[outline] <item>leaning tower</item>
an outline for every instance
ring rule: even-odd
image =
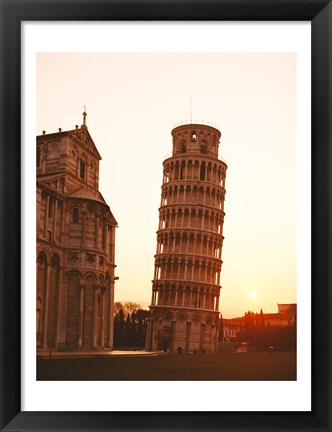
[[[226,163],[218,158],[218,151],[221,134],[219,130],[209,125],[188,123],[176,127],[172,130],[173,153],[163,161],[163,177],[157,236],[157,248],[155,258],[154,277],[152,283],[151,318],[148,325],[146,347],[148,351],[164,350],[173,353],[205,352],[212,353],[216,351],[219,331],[219,310],[220,280],[223,234]]]

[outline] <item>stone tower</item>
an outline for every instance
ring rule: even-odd
[[[161,350],[172,352],[199,352],[214,353],[217,348],[219,325],[219,307],[221,260],[222,253],[225,191],[226,163],[218,158],[218,151],[221,134],[219,130],[209,125],[190,123],[175,127],[172,131],[173,145],[172,155],[163,161],[163,178],[155,260],[154,277],[152,283],[151,318],[148,325],[146,349],[150,351]]]
[[[36,144],[37,158],[37,279],[36,302],[36,335],[38,352],[52,350],[88,351],[113,349],[113,316],[115,269],[115,231],[117,223],[109,207],[99,190],[99,163],[101,158],[86,125],[86,112],[83,112],[83,125],[72,130],[47,133],[37,136]]]

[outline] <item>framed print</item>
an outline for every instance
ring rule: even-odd
[[[2,1],[1,146],[1,308],[1,430],[195,430],[331,430],[329,407],[331,388],[330,210],[331,80],[331,2],[271,2],[162,2],[29,2]],[[127,311],[126,320],[114,309],[146,301],[150,310],[142,323],[136,309]],[[227,290],[234,289],[234,298],[227,307]],[[37,134],[37,153],[30,147]],[[115,355],[120,346],[132,351]],[[220,270],[224,288],[220,300]],[[277,302],[278,311],[265,310]],[[186,117],[191,120],[171,126]],[[171,373],[170,360],[177,366]]]

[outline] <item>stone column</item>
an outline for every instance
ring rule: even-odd
[[[98,287],[97,284],[94,288],[94,296],[93,294],[94,299],[93,304],[94,304],[93,311],[93,329],[92,344],[94,348],[97,347],[97,321],[98,315],[97,317],[98,307]]]
[[[53,234],[53,241],[56,241],[58,238],[59,237],[55,235],[57,234],[56,228],[57,216],[57,206],[58,202],[54,197],[54,201],[53,216],[53,228],[52,226]]]
[[[174,353],[175,336],[176,332],[176,322],[177,321],[173,320],[171,322],[171,333],[170,348],[170,352],[173,353]]]
[[[95,248],[98,249],[99,247],[99,222],[100,214],[98,213],[96,213],[95,218]]]
[[[190,348],[190,340],[191,326],[191,322],[189,322],[191,321],[187,322],[186,329],[186,338],[185,353],[188,353]]]
[[[106,289],[105,289],[104,285],[102,288],[101,286],[101,300],[100,327],[100,345],[103,350],[104,348],[104,333],[105,315],[104,294]]]
[[[218,351],[218,347],[219,333],[220,328],[219,323],[215,326],[215,348],[214,352],[217,352]]]
[[[186,259],[185,263],[184,274],[184,280],[186,280],[187,274],[187,268],[188,262]]]
[[[102,249],[105,251],[107,247],[107,221],[106,217],[103,218],[102,235]]]
[[[193,289],[194,288],[190,287],[190,294],[189,307],[192,307],[192,297]]]
[[[218,311],[219,309],[219,295],[220,297],[219,293],[216,297],[216,309],[214,310]]]
[[[211,324],[211,332],[210,347],[210,351],[211,353],[215,353],[216,347],[217,340],[216,343],[214,343],[215,331],[215,324]]]
[[[46,285],[45,290],[44,305],[43,334],[43,348],[47,350],[47,344],[48,324],[48,317],[49,295],[50,275],[50,264],[46,263]]]
[[[78,348],[82,348],[83,340],[83,323],[84,303],[84,296],[85,284],[81,284],[80,287],[79,309],[79,325],[78,344]]]
[[[61,201],[61,211],[60,224],[60,228],[59,239],[60,243],[63,242],[65,233],[64,234],[65,227],[64,229],[65,215],[65,202],[63,201]]]
[[[86,238],[86,220],[87,212],[86,210],[82,210],[82,246],[85,246]]]
[[[44,238],[47,239],[47,223],[48,219],[49,205],[49,200],[50,198],[48,194],[46,196],[46,205],[45,212],[44,229]]]
[[[152,292],[151,305],[154,305],[154,289],[153,287]]]
[[[110,315],[109,326],[109,340],[108,342],[110,351],[111,350],[113,350],[114,330],[114,309],[113,311],[114,305],[114,285],[115,283],[113,279],[114,279],[114,272],[112,276],[112,280],[110,281],[110,285],[108,289],[110,289],[109,302]]]
[[[205,323],[202,322],[201,324],[201,328],[200,343],[200,350],[201,352],[204,348],[204,344],[205,330]]]

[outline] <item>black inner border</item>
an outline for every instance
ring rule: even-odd
[[[332,431],[331,365],[332,361],[331,286],[331,90],[332,71],[331,60],[332,0],[178,0],[164,1],[64,0],[0,0],[1,62],[0,115],[0,187],[0,268],[1,286],[0,296],[0,429],[6,431],[77,430],[90,431],[211,431]],[[308,412],[109,412],[21,412],[21,357],[20,338],[21,320],[20,316],[21,216],[21,171],[20,162],[21,106],[21,21],[106,21],[110,20],[199,21],[311,21],[312,37],[312,228],[311,236],[312,248],[312,410]],[[218,398],[218,394],[201,396]],[[155,395],[145,394],[147,400]]]

